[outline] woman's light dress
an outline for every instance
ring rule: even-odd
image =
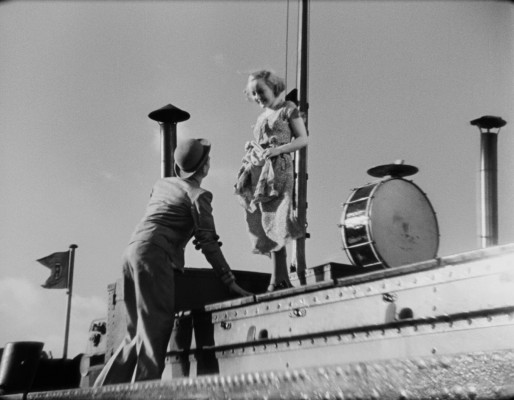
[[[248,230],[254,253],[269,255],[270,252],[279,250],[289,242],[302,236],[302,231],[296,219],[293,207],[294,169],[293,160],[290,154],[286,153],[272,158],[262,165],[255,165],[250,161],[251,146],[244,158],[238,176],[235,193],[239,195],[241,203],[245,209]],[[300,118],[297,107],[293,102],[285,101],[281,106],[274,110],[267,110],[259,116],[254,127],[254,139],[262,148],[275,147],[291,142],[292,134],[289,121],[295,118]]]

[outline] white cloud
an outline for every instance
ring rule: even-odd
[[[58,358],[62,356],[64,344],[64,336],[68,296],[66,294],[66,290],[45,289],[24,279],[7,277],[0,280],[0,291],[1,295],[0,308],[0,319],[2,326],[0,333],[0,346],[4,347],[7,342],[22,341],[37,341],[44,342],[44,351],[52,353],[54,357]],[[104,300],[98,297],[84,297],[78,294],[73,294],[71,306],[70,331],[68,347],[68,357],[72,358],[85,350],[87,344],[89,323],[95,318],[107,316],[107,307]]]

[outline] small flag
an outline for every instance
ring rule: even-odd
[[[43,285],[41,285],[43,288],[54,289],[68,288],[69,260],[69,251],[64,252],[57,252],[43,258],[36,260],[43,265],[51,270],[51,275]]]

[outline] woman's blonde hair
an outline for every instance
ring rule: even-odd
[[[274,95],[277,96],[281,93],[286,89],[285,80],[277,75],[271,71],[267,70],[261,70],[254,72],[250,73],[248,80],[247,86],[244,90],[245,95],[250,99],[252,98],[249,88],[249,83],[253,80],[262,79],[268,87],[272,89]]]

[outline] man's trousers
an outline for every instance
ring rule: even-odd
[[[123,285],[125,302],[127,313],[127,334],[123,342],[110,359],[96,380],[94,386],[110,384],[160,379],[163,371],[167,347],[173,327],[175,302],[175,290],[174,271],[169,257],[163,249],[148,242],[139,241],[130,244],[123,255]]]

